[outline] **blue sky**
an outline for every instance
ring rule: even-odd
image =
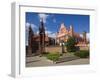
[[[42,14],[31,12],[26,12],[26,23],[34,24],[35,26],[36,28],[37,26],[37,30],[40,24],[40,17],[43,17],[44,18],[44,22],[46,29],[53,32],[57,32],[59,28],[61,23],[64,23],[66,27],[70,28],[68,27],[71,25],[73,25],[74,31],[80,33],[82,33],[84,31],[89,32],[89,15],[81,15],[67,14],[53,14],[45,13],[47,14],[42,13]],[[35,29],[34,31],[36,31]]]
[[[82,33],[83,31],[87,31],[85,32],[89,33],[89,23],[90,19],[89,15],[82,15],[76,14],[78,15],[72,14],[58,14],[44,13],[38,13],[30,12],[26,12],[25,19],[26,17],[25,21],[26,25],[26,30],[31,23],[32,28],[34,32],[34,33],[38,33],[38,29],[40,25],[40,18],[43,18],[44,23],[46,32],[49,34],[51,35],[49,36],[55,36],[55,32],[56,34],[59,29],[61,24],[61,22],[62,24],[63,22],[68,29],[70,25],[73,25],[74,31],[78,33]]]

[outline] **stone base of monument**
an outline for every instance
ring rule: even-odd
[[[26,55],[27,57],[32,56],[32,50],[30,49],[28,49],[28,51]]]

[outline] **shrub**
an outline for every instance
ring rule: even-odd
[[[50,53],[48,52],[43,52],[42,55],[44,56],[46,56]]]
[[[65,45],[67,49],[68,52],[75,52],[77,49],[75,45],[76,43],[76,41],[74,37],[69,37],[68,41],[65,43]]]
[[[41,54],[49,54],[49,52],[44,52]]]
[[[85,58],[89,57],[89,51],[87,50],[81,50],[76,52],[73,54],[81,58]]]
[[[49,55],[48,53],[46,57],[51,60],[56,61],[59,59],[60,55],[57,53],[50,53]]]

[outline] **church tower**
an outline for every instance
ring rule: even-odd
[[[73,37],[73,27],[74,26],[70,25],[70,36]]]
[[[83,32],[83,38],[85,44],[87,40],[86,39],[86,31]]]
[[[28,42],[28,55],[32,55],[32,38],[34,35],[33,31],[31,27],[31,25],[30,24],[29,29]]]
[[[44,51],[45,53],[45,30],[44,25],[42,17],[40,21],[39,34],[40,38],[39,40],[39,44],[40,56]]]
[[[66,34],[68,32],[64,23],[62,23],[60,27],[59,34]]]

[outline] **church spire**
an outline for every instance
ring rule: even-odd
[[[43,18],[41,18],[40,21],[39,33],[40,39],[39,46],[40,52],[40,56],[44,51],[45,53],[45,30],[43,20]]]
[[[70,25],[70,35],[73,36],[73,27],[74,26]]]
[[[43,18],[41,18],[40,21],[40,25],[39,30],[40,34],[43,33],[45,33],[44,23],[43,22]]]
[[[28,55],[32,55],[32,41],[34,34],[31,26],[30,24],[29,28],[28,41]]]

